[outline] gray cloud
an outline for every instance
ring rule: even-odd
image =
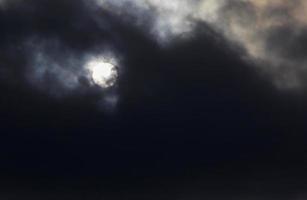
[[[82,68],[82,59],[75,55],[64,46],[56,40],[51,40],[34,39],[27,41],[24,48],[26,48],[28,52],[30,60],[29,68],[27,73],[28,81],[36,88],[47,91],[47,92],[57,96],[65,95],[69,90],[76,90],[76,88],[80,88],[81,84],[82,77],[87,78],[86,76],[85,69]]]
[[[86,6],[82,1],[38,1],[34,0],[28,1],[17,0],[15,1],[0,1],[0,25],[3,29],[0,33],[0,38],[1,42],[0,47],[2,61],[0,65],[1,81],[10,82],[10,84],[17,84],[34,89],[55,98],[59,98],[68,97],[74,95],[87,95],[96,99],[98,103],[102,102],[105,104],[109,103],[113,106],[115,101],[109,101],[117,95],[116,86],[109,88],[102,88],[93,82],[91,72],[86,68],[86,64],[90,59],[103,57],[119,62],[120,50],[113,51],[118,37],[110,33],[111,28],[107,18],[102,24],[97,24],[93,16],[87,13],[93,13],[90,7]],[[100,15],[96,12],[95,16]]]
[[[303,87],[305,83],[304,77],[306,65],[305,58],[305,31],[307,24],[304,13],[307,9],[307,3],[301,0],[294,1],[280,0],[266,1],[268,0],[235,0],[229,1],[223,0],[219,1],[207,0],[182,1],[178,0],[167,1],[153,0],[140,1],[126,0],[113,1],[105,0],[95,0],[100,6],[124,18],[128,15],[133,17],[135,25],[146,26],[147,22],[145,16],[151,15],[153,25],[150,30],[150,34],[162,45],[168,44],[175,39],[189,37],[193,35],[193,30],[197,27],[197,22],[201,21],[209,24],[215,29],[226,37],[230,42],[238,44],[245,50],[246,55],[242,55],[245,60],[254,64],[260,71],[268,74],[279,89],[297,89]]]
[[[76,93],[82,93],[87,90],[95,90],[88,73],[84,67],[88,58],[92,56],[106,55],[120,60],[123,52],[131,51],[131,43],[126,41],[133,28],[137,28],[154,41],[161,46],[168,46],[185,39],[193,37],[196,29],[204,24],[210,26],[226,38],[229,44],[221,44],[226,46],[235,43],[234,47],[240,46],[245,51],[239,55],[248,63],[256,67],[260,74],[264,72],[279,89],[299,89],[305,86],[306,62],[305,52],[307,48],[305,44],[307,25],[304,13],[307,9],[307,3],[301,0],[291,2],[284,0],[219,0],[198,0],[188,1],[174,0],[170,1],[154,0],[120,0],[114,1],[108,0],[74,1],[70,0],[63,2],[57,1],[37,0],[25,1],[20,0],[12,1],[1,0],[0,5],[0,23],[4,30],[0,33],[2,44],[2,50],[9,54],[6,58],[7,63],[15,62],[13,56],[27,57],[25,66],[22,71],[26,71],[26,80],[36,88],[57,96],[62,96],[71,92]],[[1,72],[3,79],[14,70],[2,67]],[[118,100],[112,96],[105,101],[114,102]],[[23,64],[21,60],[18,66]]]
[[[303,44],[306,22],[302,17],[302,12],[306,7],[304,1],[296,1],[296,3],[281,0],[271,1],[256,1],[250,0],[242,1],[242,0],[235,3],[229,2],[222,7],[219,19],[212,23],[227,36],[231,40],[238,43],[245,48],[247,55],[247,59],[253,62],[262,70],[270,74],[275,84],[282,89],[298,89],[305,86],[304,74],[306,65]]]
[[[55,98],[65,98],[74,95],[78,95],[80,96],[97,94],[97,103],[98,107],[105,111],[110,112],[115,111],[119,96],[116,89],[116,85],[106,88],[101,87],[95,83],[92,77],[92,71],[87,68],[87,63],[94,59],[105,59],[117,66],[119,62],[116,57],[109,49],[105,50],[94,50],[83,52],[77,52],[71,49],[56,39],[52,39],[46,40],[38,38],[33,38],[28,40],[24,43],[23,47],[28,53],[27,57],[29,61],[28,67],[26,71],[26,81],[34,88]]]

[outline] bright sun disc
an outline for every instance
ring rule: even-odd
[[[114,85],[117,77],[117,73],[116,68],[113,64],[103,61],[103,60],[96,59],[91,61],[87,64],[87,67],[90,71],[93,82],[98,85],[104,88],[106,88]]]

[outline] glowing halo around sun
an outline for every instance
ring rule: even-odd
[[[94,58],[96,59],[92,59],[86,64],[86,68],[89,70],[91,78],[91,79],[95,85],[97,85],[103,88],[108,88],[114,85],[115,85],[116,81],[118,75],[117,70],[115,65],[111,63],[99,58]]]

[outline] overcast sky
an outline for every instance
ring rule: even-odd
[[[15,199],[48,197],[58,199],[68,196],[75,198],[84,191],[89,199],[203,199],[280,199],[299,200],[305,198],[306,125],[307,109],[306,83],[307,69],[307,21],[305,16],[307,4],[304,0],[167,0],[0,0],[0,111],[1,115],[0,146],[0,174],[9,192],[0,192],[4,199],[18,193]],[[55,185],[62,185],[60,191],[54,190]]]

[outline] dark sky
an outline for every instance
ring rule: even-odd
[[[304,2],[299,1],[300,8],[282,0],[261,3],[237,0],[221,3],[208,0],[181,1],[175,0],[165,3],[155,0],[142,1],[121,0],[115,1],[99,0],[0,0],[0,111],[1,115],[0,154],[1,198],[6,199],[230,199],[304,199],[306,186],[306,141],[307,97],[305,93],[306,25],[300,10],[306,7]],[[111,85],[105,86],[96,82],[88,63],[102,60],[114,64],[117,75]]]

